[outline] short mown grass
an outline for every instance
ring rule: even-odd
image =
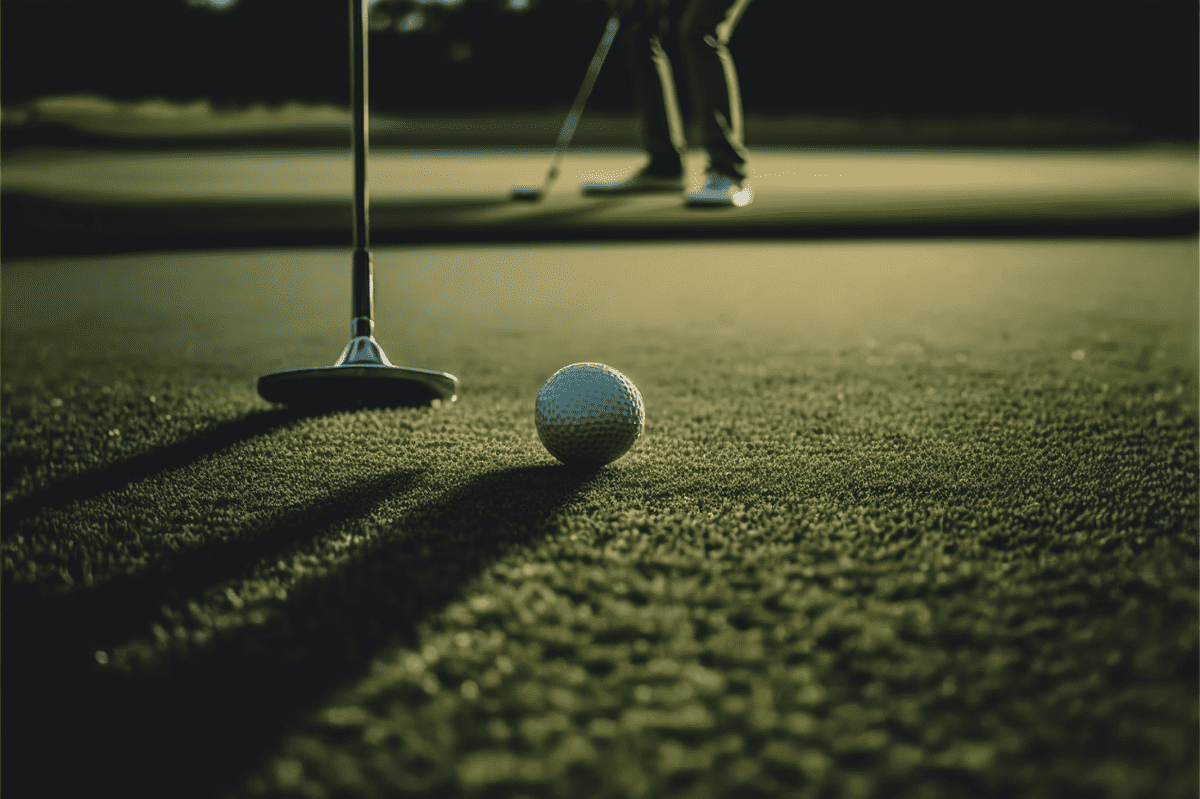
[[[1195,370],[1131,326],[1091,341],[985,356],[897,339],[841,350],[809,350],[798,341],[734,339],[675,331],[608,337],[594,352],[640,385],[649,415],[644,437],[624,459],[593,473],[558,466],[536,442],[532,405],[539,381],[564,364],[563,344],[517,349],[480,344],[458,403],[441,408],[353,410],[311,417],[268,406],[253,394],[253,371],[119,353],[81,368],[61,340],[4,334],[3,441],[4,787],[37,786],[46,795],[108,785],[134,796],[473,797],[1193,797],[1197,789],[1197,390]]]

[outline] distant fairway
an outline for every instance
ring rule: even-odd
[[[479,797],[1047,797],[1190,799],[1198,794],[1197,240],[1193,237],[1147,240],[945,240],[395,248],[376,250],[378,337],[394,363],[449,370],[463,380],[459,400],[448,408],[357,411],[304,419],[256,397],[254,377],[267,369],[331,363],[347,337],[349,254],[338,249],[252,250],[4,260],[2,384],[4,789],[12,795],[79,795],[114,788],[124,796]],[[532,405],[541,381],[562,365],[584,360],[610,363],[640,386],[648,414],[645,436],[624,459],[592,475],[559,467],[536,441]]]

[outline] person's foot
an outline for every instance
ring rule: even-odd
[[[637,194],[678,193],[684,191],[682,175],[661,175],[650,172],[647,168],[643,168],[630,177],[620,181],[610,182],[586,182],[581,185],[583,194],[591,196],[616,196]]]
[[[689,193],[685,204],[689,207],[743,207],[751,202],[753,194],[750,186],[744,186],[743,182],[710,170],[706,175],[706,181],[704,186]]]

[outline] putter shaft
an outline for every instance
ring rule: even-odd
[[[559,166],[563,153],[574,136],[588,99],[601,69],[620,27],[620,17],[613,16],[608,21],[604,33],[592,59],[586,74],[567,117],[560,131],[551,159],[551,163],[542,185],[537,199],[543,198],[559,175]]]

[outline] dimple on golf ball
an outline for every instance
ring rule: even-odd
[[[538,394],[535,409],[535,422],[538,436],[549,453],[566,465],[600,466],[617,460],[632,447],[643,430],[645,415],[643,400],[637,387],[622,373],[606,365],[597,363],[575,363],[562,368],[545,381]]]

